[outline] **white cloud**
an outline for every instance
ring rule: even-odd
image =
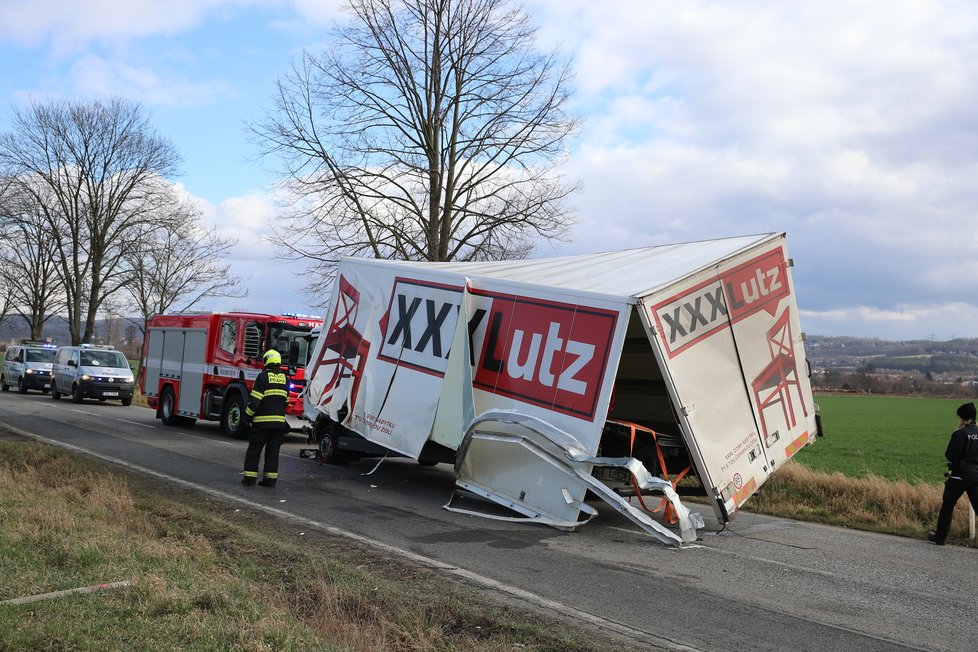
[[[799,265],[794,270],[800,303],[818,326],[842,330],[896,329],[950,331],[949,314],[963,319],[958,331],[978,337],[974,306],[978,301],[978,214],[978,112],[978,5],[937,0],[796,3],[621,0],[611,5],[580,0],[534,0],[542,45],[561,43],[576,56],[578,109],[590,116],[570,167],[585,181],[586,191],[578,198],[580,221],[571,250],[594,250],[761,231],[788,231],[790,248]]]
[[[854,306],[842,309],[824,311],[800,310],[801,325],[805,331],[813,334],[864,337],[878,337],[896,340],[921,339],[952,339],[956,337],[974,337],[969,325],[978,321],[978,306],[963,302],[954,302],[945,304],[913,305],[897,305],[890,308],[883,308],[868,306]]]
[[[938,333],[978,336],[978,183],[978,5],[950,0],[886,0],[773,3],[766,0],[615,0],[528,0],[544,48],[557,44],[575,57],[577,95],[573,107],[587,119],[580,140],[573,143],[568,173],[584,180],[585,191],[575,198],[579,223],[559,253],[575,253],[767,231],[788,231],[797,291],[807,331],[906,337]],[[268,78],[228,82],[228,25],[246,24],[289,39],[250,42],[266,58],[281,55],[281,71],[294,53],[322,38],[344,0],[103,0],[0,2],[0,40],[44,61],[38,74],[22,77],[44,95],[124,95],[154,106],[177,106],[191,120],[194,108],[224,99],[217,120],[237,119],[233,97],[251,80],[256,87],[272,88],[275,67],[262,73]],[[276,207],[270,199],[232,189],[237,198],[209,197],[215,225],[241,237],[234,263],[255,268],[271,267],[268,246],[258,238]],[[229,154],[239,143],[221,142],[214,146]],[[224,179],[236,172],[215,163]],[[197,170],[211,161],[198,152]]]
[[[210,103],[216,99],[232,96],[237,93],[228,82],[217,80],[201,82],[188,79],[183,75],[157,62],[152,64],[135,64],[129,60],[92,54],[87,54],[78,58],[70,67],[68,78],[75,94],[87,97],[121,96],[150,105],[201,105]]]
[[[129,41],[152,35],[170,35],[196,27],[207,17],[216,13],[236,10],[246,6],[276,4],[259,0],[75,0],[68,2],[61,0],[32,0],[28,2],[9,1],[0,4],[0,38],[32,46],[50,41],[55,55],[79,51],[94,41]]]

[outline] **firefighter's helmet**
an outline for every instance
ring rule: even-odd
[[[281,364],[281,355],[278,351],[274,349],[270,349],[264,353],[263,360],[265,365],[276,364],[276,365]]]

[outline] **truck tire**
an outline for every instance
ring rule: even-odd
[[[180,425],[177,417],[175,413],[175,409],[176,401],[172,386],[166,385],[161,393],[159,401],[159,415],[163,424],[167,426],[175,426]]]
[[[4,392],[8,392],[10,388],[6,381],[6,377],[4,376],[0,376],[0,389]]]
[[[188,427],[194,425],[196,419],[179,415],[176,414],[176,399],[172,386],[168,385],[161,392],[159,404],[159,416],[165,426],[179,426]],[[132,397],[122,399],[123,406],[131,405],[132,401]]]
[[[228,436],[237,439],[243,439],[247,437],[248,433],[248,428],[245,422],[245,402],[241,392],[233,391],[225,399],[220,423],[222,432]]]
[[[320,464],[341,464],[347,461],[347,457],[339,451],[338,441],[339,435],[338,433],[339,427],[330,421],[324,419],[316,422],[315,434],[318,446],[319,456],[318,460]]]

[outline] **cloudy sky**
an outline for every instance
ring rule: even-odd
[[[571,254],[772,231],[786,231],[804,329],[810,334],[872,336],[893,339],[978,337],[978,4],[956,0],[802,1],[529,0],[525,5],[539,27],[540,48],[560,47],[575,63],[574,111],[586,119],[566,171],[584,182],[575,201],[579,222],[556,254]],[[36,99],[125,97],[141,102],[159,131],[174,142],[184,158],[184,174],[177,180],[203,207],[217,229],[241,239],[231,258],[236,272],[251,278],[251,296],[206,307],[311,312],[320,299],[270,281],[282,277],[260,234],[275,208],[269,194],[274,178],[255,157],[243,125],[268,110],[274,82],[304,48],[317,49],[328,27],[343,17],[338,0],[0,0],[0,129],[6,129],[10,106]],[[538,255],[555,254],[548,245]]]

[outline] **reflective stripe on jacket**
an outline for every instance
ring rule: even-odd
[[[287,426],[285,412],[288,402],[287,378],[277,365],[268,365],[257,377],[253,386],[246,411],[246,415],[252,418],[253,427],[260,428],[271,428],[280,429]]]

